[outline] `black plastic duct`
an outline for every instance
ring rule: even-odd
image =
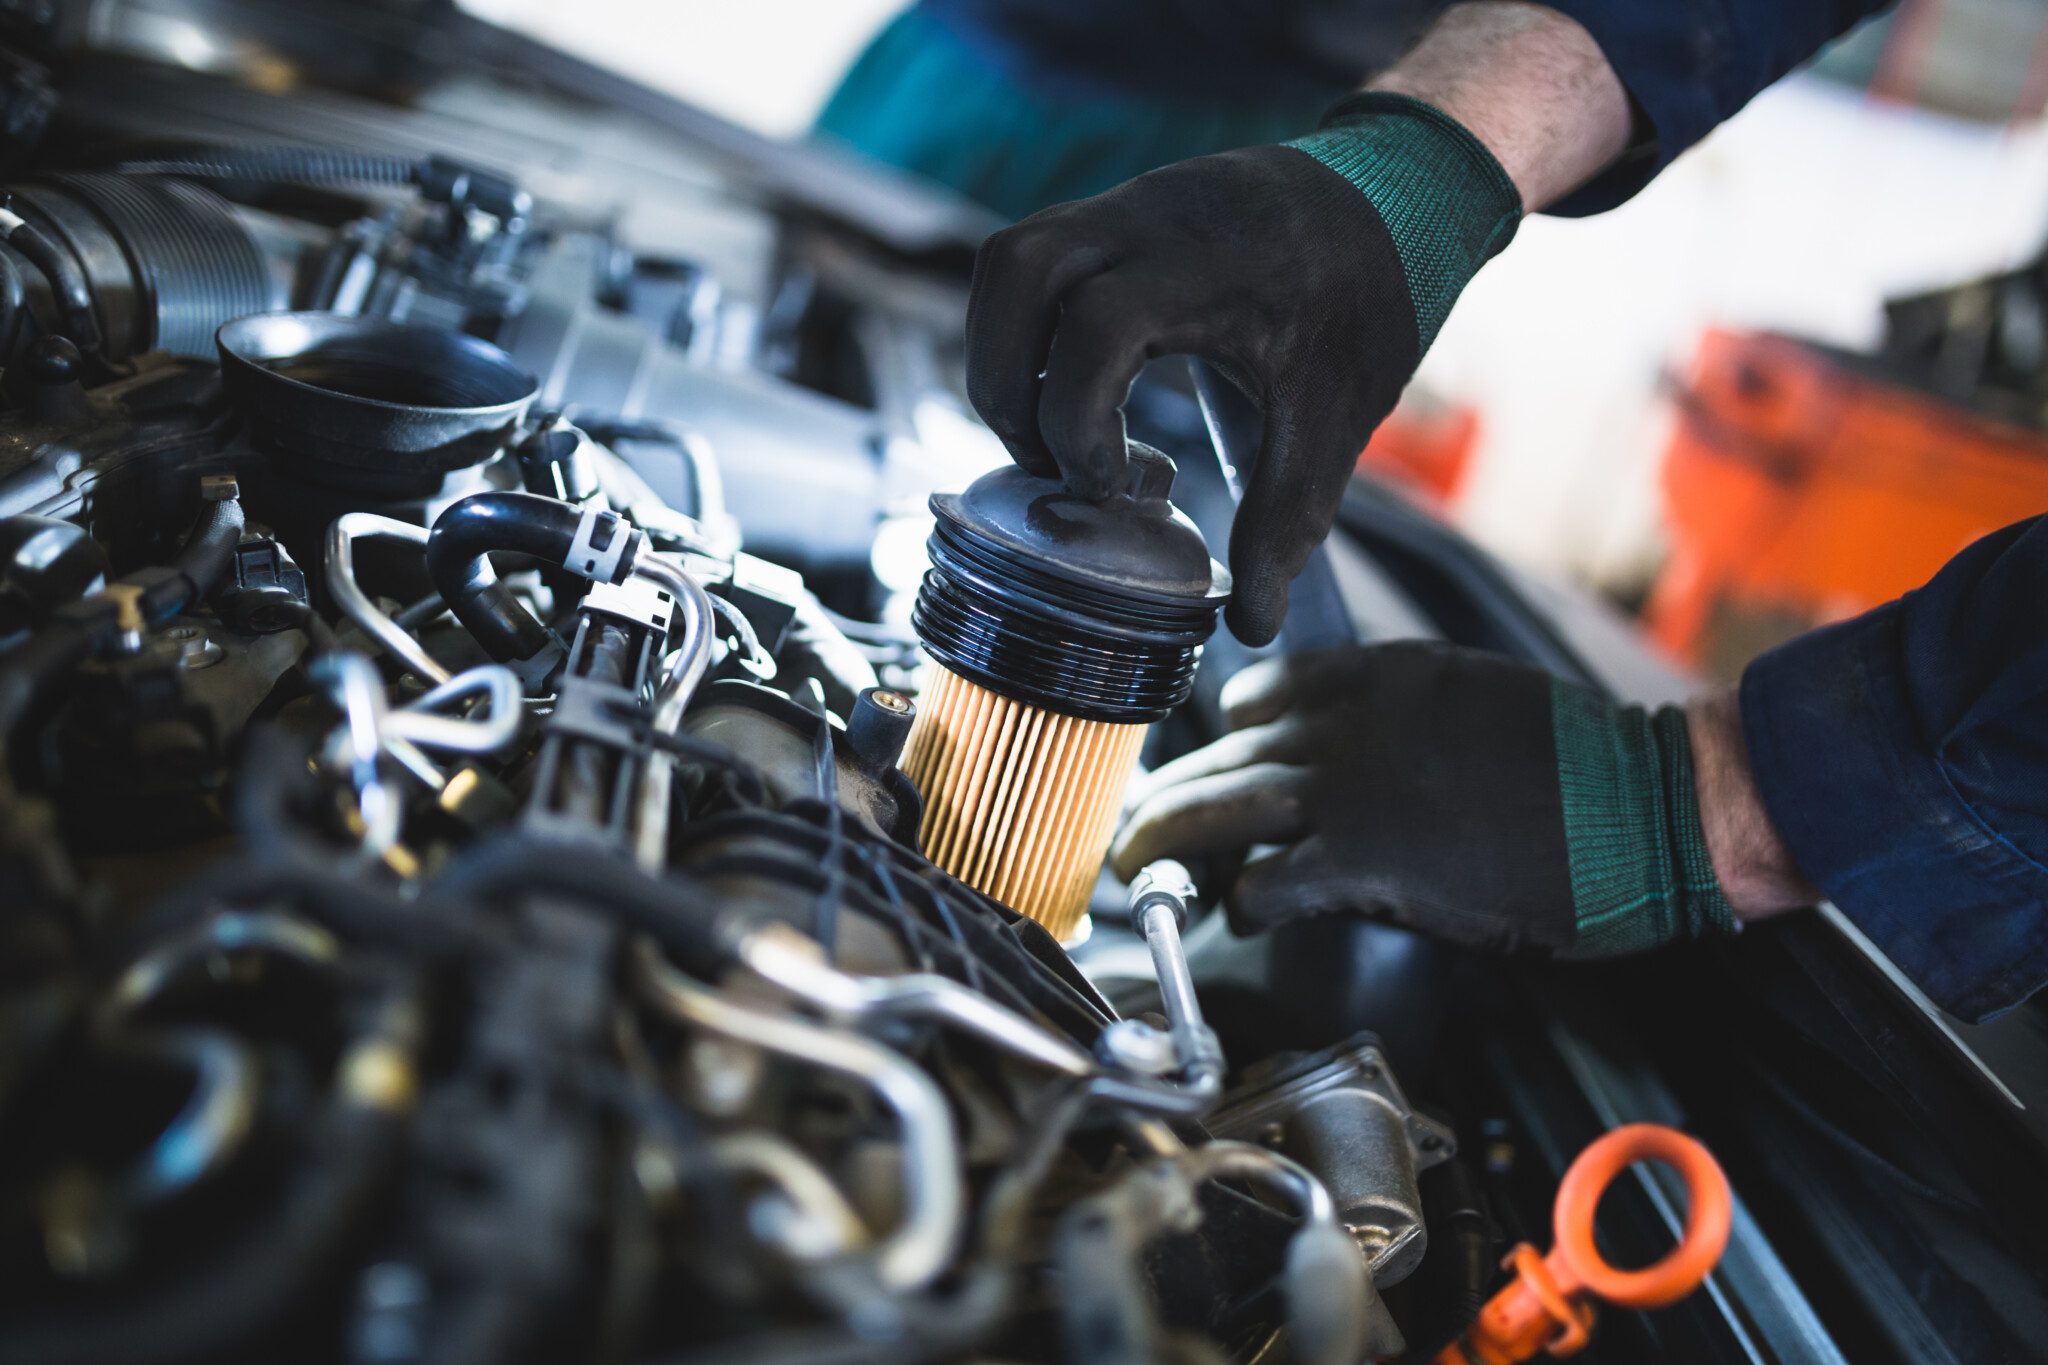
[[[285,312],[242,317],[218,329],[218,348],[229,397],[249,421],[254,441],[287,473],[314,482],[367,494],[403,496],[432,492],[447,472],[483,462],[500,452],[539,391],[538,381],[491,344],[451,330],[320,312]]]

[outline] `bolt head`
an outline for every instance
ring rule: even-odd
[[[1108,1025],[1098,1039],[1096,1052],[1105,1063],[1124,1070],[1147,1076],[1163,1076],[1173,1071],[1178,1064],[1171,1036],[1140,1020],[1123,1018]]]

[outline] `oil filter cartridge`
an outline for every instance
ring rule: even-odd
[[[1229,573],[1211,559],[1200,531],[1168,499],[1176,469],[1167,455],[1132,442],[1124,487],[1101,502],[1074,495],[1061,483],[1009,466],[980,478],[962,493],[934,495],[930,563],[913,612],[913,626],[935,665],[906,745],[903,766],[925,796],[921,840],[927,857],[952,874],[1068,939],[1079,929],[1148,725],[1188,698],[1199,652],[1229,591]]]

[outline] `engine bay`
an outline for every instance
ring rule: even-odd
[[[1511,1241],[1545,1238],[1550,1192],[1577,1145],[1615,1121],[1684,1108],[1614,1058],[1637,1046],[1740,1073],[1739,1048],[1690,1029],[1619,1043],[1586,1018],[1612,974],[1525,977],[1382,926],[1332,921],[1238,941],[1213,903],[1218,870],[1157,864],[1127,887],[1100,869],[1100,848],[990,780],[975,792],[1020,826],[1001,886],[938,846],[930,810],[972,810],[963,783],[917,749],[918,718],[947,705],[918,616],[936,524],[928,500],[1008,466],[965,399],[958,334],[978,216],[755,148],[500,34],[429,82],[385,47],[349,88],[290,88],[148,60],[145,5],[122,7],[71,71],[35,156],[10,170],[0,213],[0,1013],[0,1361],[1430,1360],[1473,1321]],[[1609,685],[1673,686],[1631,646],[1528,596],[1397,499],[1364,488],[1303,583],[1282,649],[1376,634],[1444,634],[1582,672],[1588,637],[1610,643]],[[1814,1312],[1746,1212],[1729,1257],[1740,1284],[1665,1328],[1619,1313],[1592,1358],[1641,1359],[1689,1331],[1700,1359],[1796,1359]],[[1181,520],[1219,546],[1249,412],[1201,368],[1163,362],[1131,395],[1132,435],[1162,448]],[[1221,634],[1194,655],[1126,759],[1153,765],[1214,734],[1217,690],[1252,654]],[[1649,1259],[1679,1226],[1667,1172],[1616,1191],[1615,1255]],[[1075,914],[1021,913],[1030,879],[1059,874]],[[1714,993],[1646,973],[1624,990]]]
[[[1414,1274],[1429,1240],[1418,1179],[1457,1150],[1451,1127],[1410,1105],[1373,1037],[1230,1063],[1200,1011],[1181,940],[1197,891],[1172,864],[1129,891],[1126,935],[1157,963],[1158,1000],[1122,1014],[1047,929],[920,856],[921,792],[898,765],[919,704],[900,565],[920,483],[1001,462],[988,439],[872,455],[871,352],[831,354],[883,323],[797,270],[754,317],[701,264],[647,255],[500,172],[451,159],[228,143],[163,150],[22,183],[9,196],[5,510],[8,806],[17,944],[48,956],[38,1033],[12,1082],[48,1124],[25,1152],[11,1242],[42,1247],[0,1352],[17,1359],[224,1359],[326,1320],[355,1359],[810,1357],[850,1350],[1148,1359],[1237,1355],[1283,1335],[1301,1360],[1395,1355],[1402,1335],[1380,1295]],[[835,498],[810,472],[848,477],[831,443],[855,446],[870,484]],[[280,207],[299,194],[360,210],[330,225]],[[945,344],[913,334],[935,385]]]

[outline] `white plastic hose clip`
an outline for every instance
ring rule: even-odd
[[[620,581],[622,566],[638,532],[630,522],[612,512],[586,506],[582,511],[577,531],[562,567],[591,580],[610,583]],[[601,550],[594,544],[595,532],[601,522],[609,530],[609,539]]]

